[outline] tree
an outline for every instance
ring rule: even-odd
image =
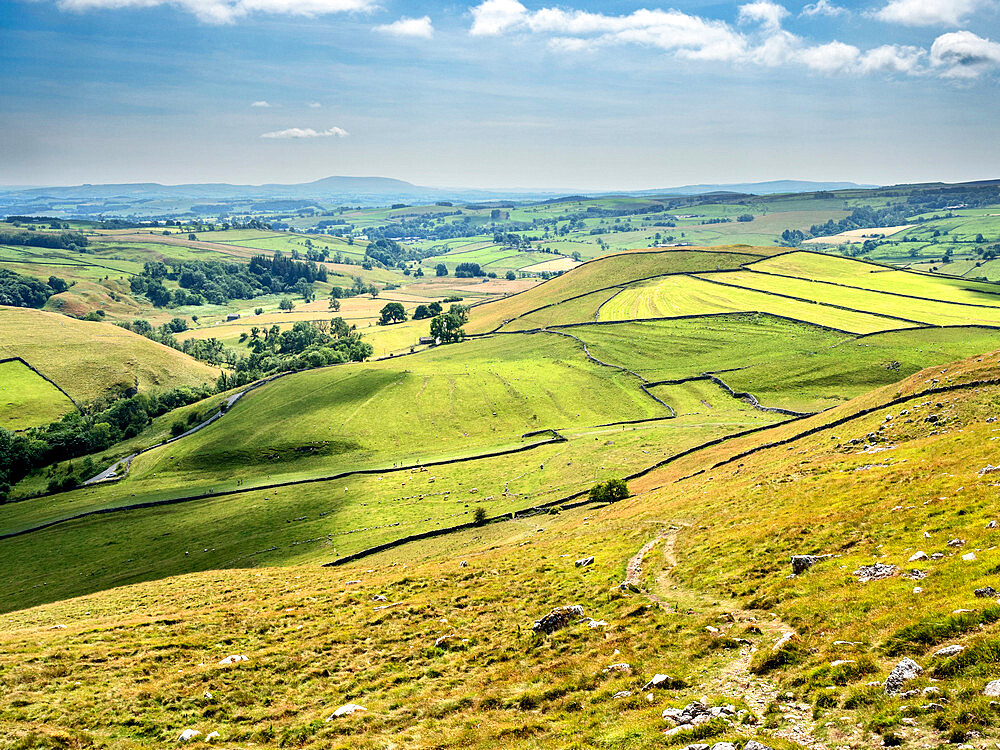
[[[435,268],[435,272],[437,277],[443,277],[448,275],[448,271],[447,266],[443,263],[438,263]]]
[[[260,315],[264,312],[263,308],[259,307],[255,308],[254,313],[256,315]]]
[[[167,324],[172,333],[180,333],[188,330],[188,324],[183,318],[175,317]]]
[[[279,303],[279,309],[286,311],[291,311],[295,306],[293,302],[289,298],[285,297]]]
[[[447,313],[443,313],[435,317],[431,322],[430,331],[432,336],[437,339],[443,344],[460,342],[466,336],[462,327],[465,321],[461,316],[451,311]]]
[[[505,278],[510,281],[516,280],[516,275],[514,271],[512,270],[508,270],[505,275]]]
[[[479,506],[474,509],[473,515],[473,521],[476,526],[485,524],[487,517],[487,513],[484,507]]]
[[[593,486],[589,492],[590,501],[597,502],[613,503],[630,496],[626,481],[619,479],[612,479],[605,482]]]
[[[303,297],[305,303],[311,302],[314,297],[313,284],[302,277],[295,283],[295,292]]]
[[[336,298],[331,297],[329,301],[329,309],[335,311],[339,311],[341,306],[340,300]]]
[[[392,302],[385,305],[380,312],[380,316],[379,325],[391,325],[389,324],[404,322],[407,318],[403,304],[396,302]]]
[[[197,239],[196,234],[192,233],[189,233],[188,238],[189,241],[196,241]]]
[[[413,314],[413,320],[420,320],[429,318],[433,317],[433,313],[432,313],[427,305],[420,304],[422,305],[418,305]]]

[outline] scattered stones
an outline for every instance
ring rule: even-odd
[[[365,707],[357,704],[347,703],[338,708],[326,721],[332,721],[333,719],[351,715],[357,712],[364,712],[368,710]]]
[[[945,710],[943,705],[936,703],[932,702],[920,707],[922,711],[929,712],[941,712]]]
[[[1000,472],[1000,465],[994,466],[988,464],[978,472],[979,477],[985,474]]]
[[[974,590],[974,595],[978,598],[993,598],[1000,596],[1000,592],[999,592],[991,586],[986,586],[986,587]]]
[[[922,694],[925,696],[934,696],[941,695],[941,689],[935,686],[928,686],[923,689]]]
[[[247,656],[240,654],[235,654],[226,657],[217,663],[222,666],[229,666],[241,662],[246,662],[250,660]]]
[[[916,569],[910,569],[902,574],[902,578],[910,580],[921,580],[927,577],[927,572],[922,570]]]
[[[620,691],[612,696],[613,699],[618,699],[632,697],[632,691],[624,690],[626,691]]]
[[[813,566],[820,559],[818,556],[810,555],[793,555],[791,558],[792,572],[796,575],[803,573]]]
[[[589,556],[584,558],[576,560],[575,563],[575,567],[585,567],[590,565],[594,563],[594,556]]]
[[[372,597],[372,601],[377,602],[384,602],[388,601],[387,597],[383,595],[375,595]]]
[[[999,525],[997,520],[992,520],[986,525],[985,529],[994,529],[998,528],[998,524]]]
[[[468,567],[468,562],[463,560],[463,561],[460,562],[459,565],[460,568],[464,568]]]
[[[533,632],[549,634],[567,626],[575,618],[582,618],[584,613],[582,605],[567,605],[554,608],[547,614],[535,622],[532,627]]]
[[[985,687],[983,693],[985,696],[992,697],[1000,697],[1000,679],[989,682]]]
[[[953,538],[947,542],[947,546],[955,548],[963,546],[966,544],[966,540],[957,538]]]
[[[183,730],[179,736],[177,741],[186,743],[194,740],[202,735],[202,732],[195,729],[189,728],[184,730]]]
[[[616,663],[604,668],[601,672],[606,673],[619,673],[628,675],[632,675],[632,669],[629,663]]]
[[[950,657],[958,654],[965,650],[965,646],[959,645],[948,645],[933,652],[932,656],[937,657]]]
[[[662,717],[678,726],[685,726],[694,727],[717,718],[735,716],[736,712],[735,707],[731,705],[710,707],[701,701],[696,701],[689,704],[682,709],[667,708],[661,713]]]
[[[737,750],[736,746],[730,742],[718,742],[711,746],[711,750]]]
[[[866,566],[862,566],[853,572],[853,575],[857,576],[859,581],[863,583],[888,578],[894,576],[899,573],[899,568],[895,565],[883,563],[876,563]]]
[[[913,562],[930,559],[926,552],[922,551],[918,551],[911,556],[908,560],[908,562]]]
[[[756,741],[750,739],[744,746],[743,750],[773,750],[770,747]]]
[[[976,561],[976,556],[974,552],[970,552],[962,555],[962,560],[968,562]]]
[[[892,670],[886,680],[884,686],[884,692],[888,695],[900,695],[902,687],[906,682],[916,678],[923,672],[923,668],[914,661],[908,657],[901,660]]]

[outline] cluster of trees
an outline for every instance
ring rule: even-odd
[[[486,272],[483,271],[478,263],[470,262],[464,262],[458,264],[455,269],[455,276],[458,278],[469,278],[486,276]]]
[[[443,308],[441,304],[435,301],[426,306],[422,304],[417,306],[413,314],[413,319],[416,320],[431,318],[441,313]]]
[[[332,286],[329,294],[330,298],[334,300],[354,296],[359,296],[365,294],[370,294],[377,297],[378,289],[374,284],[366,284],[361,277],[355,276],[351,287]]]
[[[905,223],[913,211],[911,206],[900,204],[890,204],[883,207],[862,206],[854,209],[850,215],[840,220],[830,220],[823,224],[812,225],[808,233],[814,237],[821,236],[827,236],[850,230],[887,226],[893,226]]]
[[[199,388],[178,388],[159,393],[131,395],[108,402],[113,396],[99,400],[81,412],[75,411],[48,425],[17,433],[0,428],[0,503],[7,499],[11,486],[35,469],[57,462],[104,450],[118,442],[136,435],[149,424],[153,418],[173,409],[196,402],[210,395],[215,391],[210,385]],[[72,489],[80,480],[88,478],[70,473],[49,487],[50,491]]]
[[[352,361],[361,362],[373,355],[373,347],[367,342],[363,341],[360,335],[339,316],[328,322],[297,321],[291,329],[282,332],[277,325],[265,330],[252,328],[245,345],[252,350],[250,354],[236,358],[231,362],[232,372],[223,372],[215,383],[220,391],[243,385],[278,372],[303,370]]]
[[[169,265],[158,262],[147,262],[142,273],[130,280],[132,293],[145,295],[154,306],[162,307],[186,305],[223,304],[233,299],[251,299],[262,295],[295,292],[308,300],[312,298],[312,282],[328,280],[326,269],[312,261],[302,262],[286,258],[278,251],[272,257],[254,256],[248,264],[213,261],[192,261]],[[164,284],[165,280],[176,281],[180,288],[170,291]]]
[[[29,232],[25,231],[16,233],[8,232],[0,232],[0,245],[27,246],[54,249],[64,249],[80,251],[89,245],[89,241],[83,234],[72,232],[51,233]]]
[[[41,308],[52,295],[68,290],[69,286],[64,280],[54,276],[49,277],[48,284],[32,277],[27,277],[5,269],[0,269],[0,305],[19,307]]]

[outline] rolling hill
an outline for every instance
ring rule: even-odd
[[[0,307],[0,359],[18,362],[18,384],[14,394],[13,369],[10,381],[4,380],[4,390],[0,392],[0,426],[12,425],[17,429],[45,423],[73,409],[75,403],[82,404],[107,394],[117,394],[136,387],[139,391],[197,385],[214,380],[218,371],[180,352],[108,323],[82,321],[59,314],[24,308]],[[0,366],[14,368],[11,364]]]

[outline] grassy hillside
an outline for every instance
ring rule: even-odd
[[[10,430],[19,430],[57,420],[63,415],[74,408],[72,401],[54,385],[45,379],[19,360],[0,361],[0,421],[0,426]]]
[[[322,747],[436,746],[441,747],[684,747],[688,742],[756,739],[772,747],[932,746],[969,740],[978,748],[996,741],[1000,717],[982,694],[985,683],[1000,676],[996,653],[1000,618],[991,600],[975,598],[972,590],[996,581],[993,475],[985,473],[1000,395],[996,381],[1000,358],[994,355],[925,371],[814,417],[703,450],[634,482],[635,497],[604,508],[586,508],[494,524],[391,550],[347,566],[214,571],[148,583],[0,616],[1,737],[26,747],[89,742],[114,748],[163,746],[187,728],[219,732],[222,743]],[[702,698],[750,712],[731,722],[715,721],[665,738],[661,711]],[[885,696],[880,683],[904,654],[918,661],[925,673],[904,688],[938,692],[908,697]],[[531,622],[563,604],[579,604],[598,625],[573,624],[546,637],[531,633]],[[876,562],[899,566],[894,576],[862,583],[853,571]],[[802,575],[789,577],[791,554],[828,554]],[[347,701],[363,705],[367,711],[327,721]],[[966,647],[955,658],[931,655],[946,643]],[[669,688],[643,688],[656,673],[670,675]],[[228,654],[245,654],[249,660],[229,668],[217,665]],[[943,556],[909,564],[917,549]],[[630,567],[636,592],[618,588]],[[160,526],[165,541],[188,530]],[[899,575],[912,567],[927,574],[917,581]],[[627,564],[642,548],[649,549],[640,564]],[[588,554],[596,559],[589,567],[573,565]],[[966,385],[945,394],[927,389]],[[733,460],[744,446],[758,450]]]
[[[110,392],[117,393],[136,386],[140,390],[195,385],[214,380],[218,371],[179,352],[109,323],[79,321],[59,314],[23,308],[0,307],[0,359],[19,356],[81,404]],[[32,387],[33,397],[39,400],[25,423],[41,424],[54,414],[64,413],[73,407],[65,396],[36,383]],[[0,422],[6,421],[16,407],[0,406]]]

